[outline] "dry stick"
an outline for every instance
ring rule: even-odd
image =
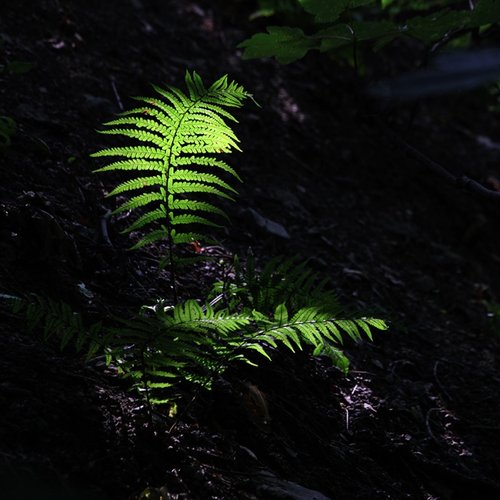
[[[393,132],[391,132],[392,138],[409,153],[424,164],[430,169],[444,179],[449,183],[479,195],[493,200],[500,201],[500,192],[489,189],[481,184],[465,175],[457,176],[452,173],[440,164],[430,158]]]
[[[434,365],[433,370],[434,379],[435,379],[437,385],[443,394],[447,399],[451,401],[453,399],[446,390],[440,381],[439,377],[438,376],[438,365],[440,364],[440,360],[437,360]]]
[[[101,236],[106,245],[113,247],[113,245],[109,236],[108,227],[108,222],[112,214],[111,210],[107,209],[104,215],[100,218],[100,224]]]
[[[439,408],[432,408],[427,411],[425,419],[426,428],[429,435],[437,444],[441,446],[442,442],[438,439],[432,430],[430,424],[431,414],[435,412],[439,412]]]
[[[119,109],[122,113],[124,111],[124,107],[120,96],[117,89],[116,84],[114,77],[110,77],[110,82],[113,92],[115,98]]]

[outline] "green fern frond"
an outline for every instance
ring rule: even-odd
[[[209,184],[206,184],[202,182],[197,182],[193,181],[189,182],[183,181],[177,181],[171,191],[171,194],[203,193],[208,194],[212,194],[229,200],[234,202],[234,198],[227,194],[223,191]]]
[[[234,169],[229,166],[226,162],[211,157],[201,156],[188,156],[186,157],[182,157],[176,158],[173,162],[174,166],[190,165],[205,166],[219,168],[235,177],[235,178],[241,182],[241,178]]]
[[[242,309],[234,313],[225,308],[217,310],[209,305],[202,306],[193,300],[167,307],[163,301],[152,307],[143,307],[140,313],[129,319],[114,318],[117,326],[105,327],[99,322],[87,327],[82,320],[67,304],[36,296],[28,299],[14,301],[14,311],[25,314],[31,329],[41,328],[46,339],[57,337],[62,349],[72,344],[78,352],[85,350],[88,358],[99,352],[106,353],[107,363],[114,362],[121,373],[132,380],[132,385],[152,403],[165,403],[174,400],[180,383],[185,382],[209,389],[215,375],[223,372],[231,363],[242,362],[257,367],[255,354],[271,361],[273,351],[282,345],[293,353],[309,345],[313,354],[328,356],[336,367],[347,372],[349,360],[337,347],[346,336],[358,341],[363,333],[371,339],[370,327],[387,329],[385,322],[376,318],[338,318],[319,306],[304,307],[294,311],[279,303],[271,315],[256,310]]]
[[[194,172],[190,170],[182,169],[178,169],[173,173],[172,178],[177,184],[174,184],[174,188],[181,182],[193,183],[198,184],[200,178],[199,173]],[[237,192],[235,189],[221,179],[217,175],[208,173],[204,173],[202,179],[203,183],[212,184],[220,187],[225,190],[236,194]],[[175,190],[172,191],[175,193]]]
[[[97,157],[115,157],[119,159],[96,170],[97,172],[128,171],[133,174],[137,171],[138,175],[119,184],[107,196],[112,196],[140,190],[144,192],[134,196],[115,210],[114,214],[137,209],[146,210],[124,231],[129,232],[138,230],[153,231],[147,227],[150,223],[162,223],[169,247],[189,241],[191,237],[189,223],[218,226],[197,214],[198,210],[212,215],[225,215],[223,211],[199,198],[208,195],[233,200],[232,195],[237,192],[221,175],[226,172],[240,181],[238,174],[223,160],[215,155],[240,150],[237,137],[226,121],[237,121],[226,108],[238,108],[249,95],[242,86],[228,80],[226,75],[206,88],[197,72],[186,72],[185,79],[187,94],[175,87],[164,88],[152,86],[159,97],[136,97],[142,104],[138,107],[120,114],[118,118],[103,124],[106,128],[100,132],[109,135],[120,135],[139,144],[105,149],[90,156]],[[150,237],[146,236],[131,248],[138,248],[158,239],[159,231]],[[174,257],[171,251],[168,256],[172,267]],[[206,237],[197,233],[197,239],[206,241]],[[190,212],[190,217],[177,211]],[[164,215],[163,222],[159,214]]]
[[[249,254],[244,267],[237,261],[235,268],[235,274],[234,283],[229,283],[229,287],[237,297],[245,306],[253,308],[266,314],[272,314],[280,304],[284,304],[289,310],[294,311],[306,306],[315,306],[320,307],[326,312],[337,317],[342,311],[336,295],[330,290],[325,289],[328,283],[327,279],[320,280],[318,274],[308,268],[306,261],[301,262],[298,257],[289,258],[277,257],[270,260],[259,273],[256,269],[253,256]],[[214,293],[220,293],[227,287],[222,283],[215,283]]]
[[[171,127],[167,127],[161,122],[155,120],[134,116],[129,117],[125,117],[121,118],[108,122],[104,123],[105,126],[126,125],[133,125],[139,129],[143,128],[149,131],[155,132],[160,134],[163,136],[168,136],[172,131]],[[160,116],[158,112],[156,116]]]
[[[215,240],[209,238],[205,235],[195,232],[183,232],[177,233],[175,227],[171,231],[172,236],[174,240],[178,244],[186,244],[190,243],[194,241],[203,241],[211,243],[215,243]]]
[[[163,149],[168,146],[167,141],[162,137],[154,133],[139,129],[113,128],[112,129],[99,131],[102,135],[120,135],[134,139],[147,143],[151,143]]]
[[[346,337],[358,342],[363,334],[372,341],[371,328],[382,330],[387,329],[387,324],[379,319],[347,315],[341,308],[335,295],[327,289],[327,280],[319,280],[318,275],[308,268],[306,262],[302,262],[297,258],[285,259],[278,257],[270,260],[259,273],[256,269],[253,257],[249,255],[244,268],[236,261],[234,281],[215,284],[213,292],[219,296],[213,301],[218,304],[221,298],[225,298],[224,302],[230,310],[240,310],[242,303],[248,310],[252,309],[256,329],[248,337],[246,348],[255,350],[261,354],[267,355],[266,346],[274,350],[280,343],[293,352],[308,345],[313,349],[313,353],[327,355],[338,368],[344,371],[348,368],[348,360],[335,345],[342,345]]]
[[[41,330],[44,341],[50,341],[55,338],[58,342],[61,350],[65,349],[72,344],[78,353],[85,352],[86,361],[95,356],[98,351],[102,351],[110,343],[110,336],[100,321],[94,323],[89,326],[84,325],[81,315],[73,310],[68,304],[38,295],[31,295],[25,298],[15,299],[12,303],[13,313],[25,315],[28,331]]]
[[[376,324],[378,329],[384,330],[388,327],[384,321],[372,318],[348,319],[338,319],[318,307],[306,307],[299,310],[289,319],[289,313],[286,307],[282,304],[276,308],[273,321],[261,316],[258,322],[259,328],[256,332],[247,334],[245,338],[249,340],[239,349],[253,349],[268,358],[268,354],[263,347],[267,346],[275,349],[279,342],[294,353],[296,348],[302,351],[304,344],[312,347],[314,355],[325,355],[329,357],[333,364],[343,371],[348,370],[348,360],[342,352],[334,345],[343,343],[343,334],[358,342],[361,338],[360,331],[364,332],[371,341],[372,336],[368,326],[372,323]],[[230,344],[235,346],[235,341],[231,339]]]

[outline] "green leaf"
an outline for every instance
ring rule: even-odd
[[[500,0],[480,0],[473,11],[472,11],[470,23],[472,27],[478,27],[483,25],[492,24],[500,22]]]
[[[35,66],[35,64],[31,62],[18,60],[14,60],[9,63],[5,65],[5,71],[6,71],[12,74],[24,74],[32,70]]]
[[[345,11],[376,2],[373,0],[298,0],[299,2],[307,12],[315,16],[315,22],[320,23],[331,23],[337,20],[341,15]]]
[[[245,49],[243,58],[248,59],[266,57],[275,57],[280,63],[287,64],[302,58],[307,52],[307,51],[316,47],[318,43],[313,39],[307,37],[302,30],[298,28],[271,26],[267,28],[267,33],[260,33],[255,35],[239,44],[238,47]]]
[[[320,51],[324,52],[337,49],[348,46],[355,42],[362,42],[384,38],[388,41],[399,34],[397,26],[390,22],[360,22],[356,21],[350,24],[337,24],[331,27],[318,31],[313,37],[321,39],[320,44]]]
[[[354,31],[346,24],[336,24],[336,25],[320,30],[313,36],[320,40],[319,50],[322,52],[333,50],[352,44],[354,39]]]
[[[442,10],[424,17],[416,17],[409,20],[407,24],[406,34],[428,43],[434,42],[443,38],[449,32],[458,30],[467,26],[470,21],[470,13],[467,11],[452,11]]]
[[[321,0],[298,0],[303,7],[305,11],[315,16],[315,22],[320,23],[333,22],[337,20],[340,16],[349,6],[350,0],[337,0],[333,1]]]
[[[276,307],[276,309],[274,313],[274,319],[280,326],[288,321],[288,312],[285,305],[281,304]]]

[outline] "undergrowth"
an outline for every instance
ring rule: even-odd
[[[344,372],[348,371],[349,361],[340,348],[346,337],[358,343],[363,337],[372,340],[371,329],[385,330],[387,326],[385,322],[377,318],[345,314],[331,291],[303,264],[297,266],[295,259],[271,261],[261,273],[254,270],[253,263],[240,269],[228,283],[216,283],[213,288],[216,299],[201,306],[196,300],[187,300],[174,306],[162,300],[151,306],[143,306],[137,314],[128,319],[116,317],[110,326],[101,322],[85,325],[81,317],[66,304],[38,296],[15,301],[14,311],[25,314],[30,330],[41,329],[46,340],[55,338],[62,349],[70,346],[85,354],[86,360],[98,355],[105,355],[107,363],[132,380],[134,386],[149,402],[156,404],[170,402],[179,396],[178,389],[181,382],[197,385],[209,390],[215,377],[222,374],[230,364],[240,361],[257,367],[259,358],[272,359],[273,351],[282,347],[293,352],[309,347],[313,355],[328,357],[332,363]]]
[[[181,396],[181,387],[194,385],[205,389],[233,363],[240,362],[256,366],[262,358],[272,362],[274,350],[286,349],[292,352],[308,348],[314,356],[324,356],[345,373],[348,369],[348,359],[340,348],[346,337],[358,343],[363,337],[372,341],[372,329],[384,330],[388,327],[383,320],[358,314],[347,314],[340,306],[326,279],[322,280],[299,259],[273,258],[259,272],[251,255],[242,263],[238,257],[223,282],[215,283],[206,301],[178,300],[176,277],[179,245],[211,237],[190,228],[216,225],[204,215],[226,217],[220,208],[202,198],[205,194],[228,198],[236,192],[221,174],[240,180],[238,174],[219,155],[238,148],[238,139],[226,122],[236,120],[224,107],[239,107],[249,95],[242,87],[223,77],[207,88],[197,74],[186,72],[187,94],[175,87],[155,88],[159,98],[138,97],[141,106],[125,112],[118,118],[106,124],[105,134],[120,135],[139,142],[101,150],[93,157],[119,157],[117,161],[100,168],[96,172],[119,171],[130,175],[107,196],[130,196],[114,212],[139,212],[138,217],[123,232],[137,234],[138,240],[132,248],[166,243],[166,255],[160,265],[167,262],[174,296],[143,307],[131,317],[116,317],[105,323],[101,321],[89,325],[67,305],[47,298],[32,296],[14,301],[14,311],[26,315],[30,329],[41,329],[46,340],[56,338],[62,349],[70,346],[88,359],[98,355],[129,379],[149,405],[172,402]]]

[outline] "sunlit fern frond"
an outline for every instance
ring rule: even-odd
[[[202,308],[195,300],[189,300],[173,307],[160,303],[152,307],[143,307],[139,313],[127,319],[118,317],[110,318],[115,326],[105,325],[100,322],[87,325],[80,314],[76,312],[67,303],[36,295],[32,295],[23,299],[12,300],[12,308],[15,313],[25,316],[29,330],[42,333],[44,341],[57,340],[61,349],[72,348],[85,354],[87,361],[97,354],[105,356],[108,364],[112,363],[117,370],[132,381],[132,385],[143,396],[146,392],[149,403],[164,403],[174,400],[182,383],[194,384],[209,389],[215,376],[224,371],[231,362],[244,359],[244,355],[232,345],[245,339],[243,333],[253,320],[252,316],[244,313],[230,314],[225,311],[216,312],[209,306]]]
[[[306,261],[302,261],[297,257],[287,259],[279,257],[270,260],[259,272],[256,268],[253,257],[250,253],[244,266],[236,260],[234,278],[225,283],[219,282],[214,285],[213,294],[218,295],[212,302],[217,304],[223,302],[229,310],[240,310],[242,306],[253,313],[256,326],[253,332],[247,336],[246,349],[252,349],[269,358],[269,353],[264,347],[276,348],[280,343],[292,351],[301,350],[305,345],[309,345],[315,355],[324,355],[330,358],[333,364],[345,372],[349,365],[348,359],[336,345],[342,345],[344,336],[356,341],[361,340],[363,334],[372,341],[371,329],[386,330],[387,326],[384,321],[344,311],[335,295],[328,287],[328,279],[321,280],[318,275],[309,268]]]
[[[155,402],[167,401],[173,394],[181,381],[197,384],[206,389],[210,388],[215,375],[222,373],[233,362],[243,362],[256,367],[256,360],[252,353],[256,353],[268,360],[272,360],[272,351],[282,344],[293,352],[309,345],[313,355],[325,355],[342,371],[347,372],[349,363],[347,358],[337,346],[343,344],[344,336],[358,342],[363,334],[371,340],[371,329],[387,330],[387,324],[380,319],[363,317],[355,318],[336,317],[323,308],[311,306],[301,308],[289,317],[288,309],[282,304],[277,307],[272,318],[255,310],[243,309],[238,312],[231,312],[226,309],[216,311],[209,305],[202,307],[195,301],[189,300],[174,307],[164,308],[162,304],[156,305],[154,315],[142,320],[131,332],[131,337],[122,329],[119,335],[127,345],[148,345],[143,352],[146,364],[147,384]],[[138,365],[140,357],[136,356],[129,368],[129,373],[143,374]],[[137,385],[144,385],[144,378],[137,378]]]
[[[349,366],[348,360],[341,350],[334,346],[343,344],[345,336],[356,342],[360,341],[364,333],[369,340],[373,340],[371,329],[386,330],[388,325],[381,319],[368,317],[348,318],[337,316],[322,305],[302,307],[290,317],[288,309],[283,303],[275,308],[273,319],[269,320],[263,317],[260,330],[252,337],[255,341],[277,347],[277,343],[281,343],[294,352],[296,348],[301,350],[305,344],[313,347],[313,355],[324,355],[330,358],[334,365],[346,373]]]
[[[284,304],[278,305],[272,315],[244,308],[234,313],[225,308],[217,311],[209,305],[202,307],[194,300],[188,300],[175,306],[166,306],[164,301],[152,306],[144,306],[139,313],[128,319],[114,317],[115,326],[105,326],[100,322],[87,326],[80,315],[65,303],[34,295],[27,298],[14,301],[14,311],[25,315],[31,329],[42,330],[45,339],[58,338],[61,349],[73,345],[77,352],[84,351],[88,360],[97,353],[105,355],[108,364],[112,363],[119,372],[132,380],[132,385],[151,403],[167,403],[177,398],[183,385],[195,385],[209,390],[215,377],[220,374],[232,363],[243,362],[256,367],[255,353],[271,361],[273,352],[280,344],[294,352],[309,346],[313,355],[327,355],[335,366],[346,372],[349,365],[348,359],[337,346],[342,345],[344,336],[359,342],[363,333],[371,340],[371,328],[386,330],[387,324],[379,319],[362,317],[354,318],[336,316],[319,306],[308,306],[291,313]]]
[[[120,321],[120,326],[114,328],[112,352],[122,373],[133,380],[135,387],[142,393],[147,392],[150,403],[164,403],[175,399],[182,383],[195,384],[210,389],[214,376],[224,371],[231,362],[243,358],[242,354],[236,351],[226,339],[244,338],[242,333],[253,320],[252,316],[243,313],[230,314],[225,311],[216,312],[209,306],[202,308],[194,299],[173,306],[167,306],[162,302],[152,307],[144,307],[142,313],[130,319]]]
[[[175,87],[162,88],[154,85],[158,97],[137,97],[140,106],[120,114],[118,118],[104,124],[107,128],[101,134],[118,135],[134,141],[135,145],[129,145],[107,148],[90,156],[97,157],[112,157],[114,161],[94,171],[99,172],[122,171],[129,173],[129,178],[116,186],[107,196],[125,195],[129,198],[116,209],[115,213],[139,210],[142,214],[126,228],[125,232],[140,230],[148,232],[132,248],[136,249],[159,240],[166,240],[173,245],[207,238],[194,227],[219,225],[210,217],[225,215],[223,211],[204,199],[206,195],[220,197],[232,200],[236,192],[227,178],[240,179],[237,172],[218,156],[235,150],[240,151],[238,138],[226,122],[237,120],[226,108],[238,108],[249,95],[242,87],[224,76],[206,88],[197,72],[186,72],[185,78],[188,94]]]

